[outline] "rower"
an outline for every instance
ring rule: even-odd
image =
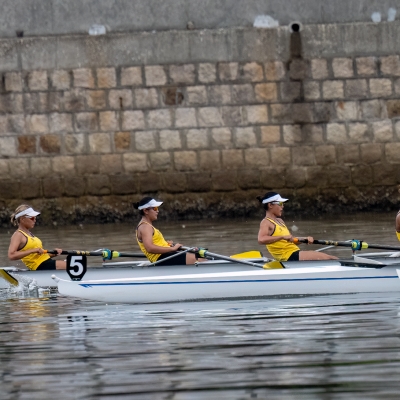
[[[37,216],[41,213],[36,211],[28,205],[19,205],[11,217],[11,222],[14,226],[18,226],[18,228],[11,237],[8,253],[9,260],[20,260],[31,270],[47,270],[66,269],[66,262],[61,260],[54,260],[53,258],[61,254],[62,249],[55,249],[58,254],[48,254],[43,248],[42,241],[37,237],[33,235],[31,231],[35,226]]]
[[[319,260],[336,259],[338,258],[321,252],[313,251],[300,251],[299,247],[293,243],[293,237],[282,219],[282,215],[284,204],[288,199],[281,197],[278,193],[270,191],[263,196],[257,197],[266,212],[265,218],[261,221],[258,236],[258,244],[265,244],[267,249],[274,258],[279,261]],[[308,237],[308,243],[312,243],[314,238]]]
[[[198,254],[188,252],[188,250],[184,251],[178,251],[183,245],[179,243],[173,243],[173,241],[166,241],[160,231],[153,226],[153,222],[158,219],[159,208],[164,202],[158,201],[151,197],[144,197],[138,202],[133,204],[134,208],[139,210],[142,217],[136,229],[136,237],[139,247],[151,263],[164,266],[169,265],[185,265],[194,264],[200,261],[206,261],[205,259],[199,258]]]
[[[397,212],[399,213],[397,213],[395,221],[396,233],[398,239],[400,242],[400,211]]]

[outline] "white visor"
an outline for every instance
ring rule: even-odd
[[[138,207],[139,211],[140,210],[153,207],[159,207],[164,202],[156,201],[155,199],[151,199],[149,202],[144,205]]]
[[[15,217],[16,219],[21,217],[24,216],[35,217],[41,213],[34,210],[32,209],[34,208],[28,208],[24,210],[15,215]]]
[[[285,202],[289,200],[285,198],[283,198],[278,194],[277,194],[273,196],[265,199],[263,199],[262,204],[270,203],[275,201],[280,202]]]

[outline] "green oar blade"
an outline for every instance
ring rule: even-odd
[[[7,281],[10,285],[14,286],[18,286],[19,284],[18,280],[16,279],[5,270],[4,269],[0,269],[0,276]]]

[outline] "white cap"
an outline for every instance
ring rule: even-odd
[[[35,217],[41,213],[34,210],[32,209],[34,208],[28,208],[24,210],[15,215],[15,217],[16,219],[21,217],[24,216]]]
[[[285,198],[283,198],[278,194],[276,194],[272,196],[267,198],[263,199],[262,204],[270,203],[275,201],[280,202],[285,202],[289,200]]]
[[[160,201],[156,201],[155,199],[151,199],[149,202],[144,205],[138,207],[139,211],[140,210],[153,207],[159,207],[159,206],[164,203]]]

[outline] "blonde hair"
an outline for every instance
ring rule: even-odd
[[[31,206],[24,204],[23,204],[19,206],[15,209],[15,212],[11,215],[11,219],[10,220],[13,225],[16,226],[19,224],[19,219],[21,218],[15,218],[15,214],[16,216],[18,213],[31,207]]]

